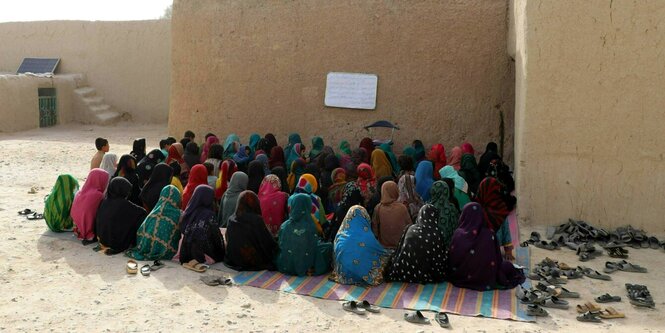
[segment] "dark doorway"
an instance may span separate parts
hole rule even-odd
[[[38,88],[39,107],[40,127],[49,127],[53,126],[57,124],[57,111],[56,88]]]

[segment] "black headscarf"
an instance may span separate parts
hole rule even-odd
[[[481,156],[479,160],[478,167],[479,172],[481,177],[485,177],[491,161],[495,159],[502,159],[498,154],[498,145],[494,142],[489,142],[486,147],[485,152]]]
[[[156,165],[161,162],[166,158],[163,153],[160,149],[153,149],[142,159],[138,162],[136,170],[140,181],[140,186],[147,182],[151,175]]]
[[[129,201],[139,206],[142,206],[142,202],[139,197],[141,189],[141,184],[140,184],[138,175],[136,172],[136,160],[132,155],[126,154],[120,157],[120,159],[117,165],[117,169],[112,178],[119,177],[119,176],[124,178],[130,182],[132,186],[132,189],[129,197]]]
[[[342,198],[335,212],[330,224],[330,228],[325,232],[325,240],[328,242],[334,242],[335,237],[349,209],[355,205],[361,205],[364,203],[364,199],[358,186],[355,182],[348,182],[344,188]]]
[[[180,224],[180,229],[183,233],[184,237],[180,249],[180,263],[186,263],[195,258],[199,263],[205,262],[205,255],[207,255],[216,261],[222,261],[224,257],[224,247],[222,235],[216,220],[216,216],[213,210],[214,194],[214,190],[209,185],[199,185],[196,188],[188,205],[183,214]]]
[[[258,196],[252,191],[247,190],[240,193],[237,203],[235,213],[229,217],[226,235],[227,242],[225,258],[224,260],[226,265],[233,269],[241,271],[274,270],[273,260],[278,248],[277,242],[273,238],[266,226],[262,218]]]
[[[189,142],[185,148],[185,150],[183,158],[189,169],[193,168],[194,165],[200,164],[200,160],[199,149],[198,145],[194,142]]]
[[[137,160],[135,161],[141,161],[146,155],[146,139],[144,138],[140,138],[133,141],[133,148],[130,154],[131,155]]]
[[[259,161],[255,160],[249,163],[247,174],[248,176],[248,182],[247,189],[257,194],[259,193],[260,185],[265,175],[263,167],[263,163]]]
[[[171,183],[171,179],[173,175],[173,169],[168,165],[164,163],[158,163],[155,167],[148,181],[144,186],[140,194],[140,199],[142,200],[144,207],[148,210],[152,210],[156,204],[160,196],[160,194],[163,188]],[[177,165],[177,162],[171,162],[174,163]]]
[[[267,148],[266,152],[269,155],[273,147],[277,146],[278,144],[275,137],[272,133],[267,133],[264,138],[266,139],[267,143]]]
[[[280,166],[271,169],[271,173],[275,175],[280,179],[281,185],[281,191],[286,193],[290,193],[289,187],[287,179],[287,173],[285,168]]]
[[[112,249],[112,253],[119,253],[135,245],[137,230],[147,215],[146,210],[132,203],[127,199],[132,190],[132,184],[126,179],[122,177],[116,177],[111,180],[108,188],[106,197],[101,203],[97,211],[96,218],[96,232],[100,243]]]

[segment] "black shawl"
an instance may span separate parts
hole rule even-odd
[[[161,190],[166,186],[170,184],[173,173],[173,169],[168,165],[163,163],[158,163],[155,167],[148,181],[144,186],[140,194],[140,198],[145,208],[150,211],[154,208],[160,196]]]
[[[113,253],[119,253],[135,245],[137,230],[148,214],[145,210],[127,200],[128,195],[131,193],[132,185],[128,180],[122,177],[116,177],[111,180],[108,188],[106,197],[101,203],[96,215],[96,232],[100,243],[111,248]]]

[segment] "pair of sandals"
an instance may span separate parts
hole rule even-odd
[[[557,287],[553,285],[547,285],[541,282],[536,285],[536,289],[540,290],[540,291],[548,293],[553,296],[560,298],[579,298],[580,294],[577,292],[573,292],[563,287]]]
[[[360,315],[365,315],[368,313],[380,313],[380,307],[370,304],[368,301],[364,300],[360,302],[352,301],[344,302],[341,307],[346,311],[354,313]]]
[[[209,265],[203,263],[199,263],[196,259],[192,259],[192,260],[186,263],[183,263],[182,266],[187,269],[191,270],[198,273],[203,273],[207,271],[208,268],[209,270]]]
[[[640,273],[647,273],[647,269],[638,265],[632,264],[625,260],[615,262],[606,262],[605,267],[603,271],[609,274],[619,270],[620,271]]]
[[[201,276],[200,279],[203,283],[209,286],[231,286],[233,283],[232,279],[229,278],[224,276],[214,276],[208,275],[206,276]]]
[[[404,314],[404,319],[408,322],[416,324],[423,324],[427,325],[430,324],[430,320],[423,315],[421,311],[418,310],[413,312],[407,313]],[[435,316],[435,321],[443,328],[450,328],[450,322],[446,312],[438,312]]]
[[[580,267],[582,274],[586,277],[601,280],[608,281],[612,280],[611,276],[602,274],[599,272],[590,268],[586,267]]]
[[[599,308],[594,311],[588,311],[584,312],[577,316],[577,320],[583,322],[588,322],[599,323],[603,321],[600,319],[612,319],[625,318],[625,314],[619,312],[612,307],[607,307],[604,311]]]
[[[44,218],[43,214],[37,212],[27,208],[23,210],[18,212],[18,215],[24,216],[28,219],[26,220],[37,220],[44,219]]]
[[[160,269],[165,266],[161,261],[155,260],[152,265],[147,265],[149,264],[143,265],[140,269],[140,271],[143,276],[150,276],[151,271],[155,271]],[[132,275],[136,275],[139,271],[138,264],[134,259],[129,259],[126,265],[126,270],[128,274]]]

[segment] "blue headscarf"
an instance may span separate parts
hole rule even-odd
[[[288,159],[291,153],[291,151],[293,147],[296,143],[302,143],[302,141],[300,135],[296,133],[291,133],[288,138],[288,142],[285,148],[284,149],[284,156]],[[289,171],[290,167],[290,163],[287,163],[287,172]]]
[[[386,251],[382,245],[378,242],[373,233],[371,227],[371,219],[365,209],[359,205],[355,205],[350,208],[343,221],[334,242],[334,253],[335,261],[333,272],[332,279],[341,284],[354,284],[377,285],[383,282],[382,270],[383,264],[387,260]]]
[[[431,161],[423,161],[418,164],[415,175],[416,179],[416,191],[421,197],[425,201],[430,201],[430,195],[429,191],[434,181],[433,178],[433,166]]]
[[[240,143],[240,138],[235,134],[229,134],[226,139],[223,146],[224,150],[224,157],[225,159],[230,158],[232,158],[236,151],[234,151],[233,143],[236,142]]]

